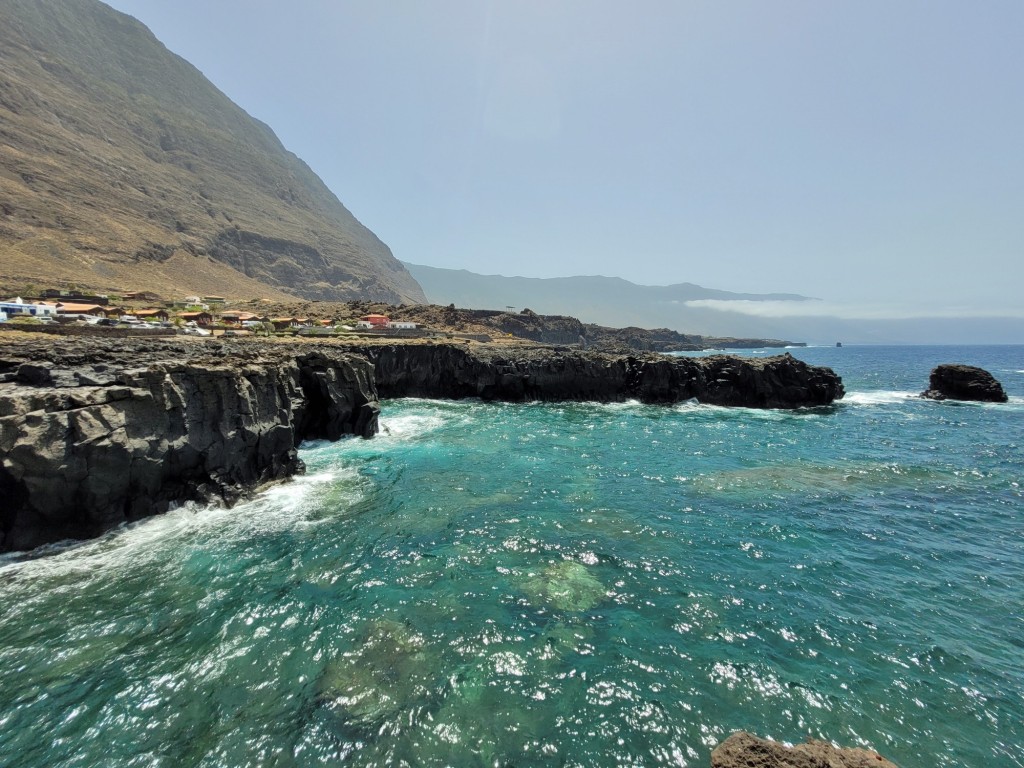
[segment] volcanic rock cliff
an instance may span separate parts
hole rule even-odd
[[[632,397],[648,403],[675,403],[695,398],[707,404],[771,408],[827,405],[844,394],[841,381],[832,371],[807,365],[787,355],[767,359],[623,357],[540,348],[495,349],[457,344],[420,344],[355,347],[326,343],[287,345],[274,342],[80,338],[66,343],[34,338],[18,341],[0,340],[0,503],[0,551],[29,548],[60,539],[91,537],[121,523],[160,513],[181,502],[215,500],[229,505],[262,484],[303,470],[296,451],[301,440],[376,433],[379,397],[412,396],[498,400],[623,400]]]
[[[346,300],[425,301],[421,288],[383,242],[358,222],[306,164],[284,148],[271,129],[244,112],[187,62],[166,49],[143,24],[95,0],[0,0],[0,282],[19,290],[26,284],[72,283],[91,288],[147,290],[166,295],[209,294]]]
[[[759,408],[791,408],[827,405],[844,395],[841,379],[829,369],[810,366],[787,354],[769,358],[747,359],[724,356],[701,358],[672,357],[660,355],[618,356],[543,348],[511,350],[466,347],[459,345],[394,345],[363,348],[359,351],[374,363],[376,386],[382,398],[409,396],[444,398],[479,397],[486,400],[518,401],[535,400],[619,401],[634,398],[646,403],[670,404],[695,399],[704,404]]]
[[[0,550],[26,549],[63,538],[87,538],[119,524],[166,511],[172,504],[217,499],[229,505],[262,483],[291,476],[303,468],[295,450],[303,439],[337,439],[344,434],[373,435],[377,429],[377,407],[371,369],[365,360],[336,350],[311,348],[297,354],[282,347],[245,348],[229,344],[193,345],[177,342],[78,342],[74,346],[34,344],[8,346],[0,351],[0,521]]]

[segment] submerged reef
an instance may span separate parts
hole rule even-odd
[[[391,345],[355,347],[330,343],[290,345],[257,341],[128,339],[4,340],[0,348],[0,551],[23,550],[67,538],[90,538],[118,525],[163,512],[180,503],[216,501],[230,506],[264,483],[284,479],[304,469],[296,451],[302,440],[374,435],[378,430],[379,399],[409,396],[516,401],[539,400],[613,401],[630,399],[668,404],[696,399],[705,404],[762,408],[790,408],[827,405],[844,394],[841,379],[829,369],[810,366],[787,355],[763,359],[620,356],[545,348],[504,349],[453,344]],[[549,600],[576,599],[543,585],[537,589]]]

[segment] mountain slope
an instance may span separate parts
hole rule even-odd
[[[7,281],[72,280],[84,286],[174,290],[191,284],[205,271],[216,284],[252,286],[251,279],[306,298],[425,301],[419,285],[374,234],[360,224],[304,162],[285,149],[271,130],[234,104],[189,63],[167,50],[143,24],[94,0],[0,0],[0,270]]]

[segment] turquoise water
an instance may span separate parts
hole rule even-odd
[[[794,349],[798,358],[831,366],[844,377],[848,396],[838,407],[802,412],[731,410],[700,406],[500,404],[414,400],[385,403],[385,432],[373,440],[310,444],[303,452],[309,474],[231,510],[185,509],[38,559],[0,559],[0,766],[707,765],[711,746],[737,728],[792,742],[811,736],[878,749],[902,766],[1024,766],[1024,347]],[[1008,406],[938,403],[914,399],[938,362],[967,362],[991,369],[1012,396]]]

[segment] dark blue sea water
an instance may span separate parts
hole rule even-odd
[[[0,560],[0,764],[15,766],[517,766],[707,765],[711,747],[736,728],[795,743],[810,736],[877,749],[902,766],[1024,766],[1024,347],[848,347],[793,350],[794,355],[840,372],[849,395],[836,407],[798,412],[637,405],[512,405],[414,400],[385,403],[385,432],[373,440],[310,444],[303,452],[309,474],[231,510],[187,509],[42,558]],[[1012,394],[1008,405],[940,403],[916,400],[933,365],[959,361],[989,368]]]

